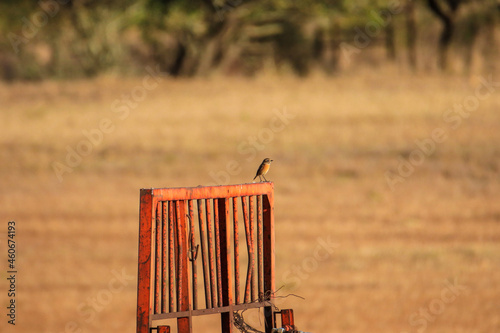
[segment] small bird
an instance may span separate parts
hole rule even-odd
[[[266,180],[265,175],[269,171],[272,160],[268,158],[265,158],[259,167],[257,171],[256,175],[253,180],[255,180],[255,178],[259,177],[260,181],[262,181],[262,176],[267,183],[267,178]]]

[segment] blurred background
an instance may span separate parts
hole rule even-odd
[[[75,0],[7,1],[0,2],[0,239],[3,261],[0,272],[1,332],[135,332],[139,188],[250,183],[264,157],[275,160],[266,178],[275,183],[276,281],[281,296],[298,295],[275,300],[279,308],[293,308],[298,329],[311,332],[500,332],[500,83],[499,66],[500,36],[500,4],[497,0],[359,1],[260,1]],[[8,221],[16,221],[16,326],[8,324],[7,238]],[[195,331],[218,332],[216,319],[211,324],[195,323]],[[258,316],[248,315],[247,320],[257,327],[260,323]]]
[[[46,0],[42,1],[1,1],[0,77],[5,81],[79,78],[92,77],[105,73],[128,74],[143,73],[146,65],[157,65],[165,72],[173,76],[191,77],[215,73],[252,76],[264,70],[272,70],[304,76],[316,70],[328,75],[363,64],[375,66],[385,63],[392,63],[409,70],[433,71],[441,70],[465,73],[489,71],[495,68],[498,52],[498,20],[499,4],[497,0],[367,1],[272,1],[216,0],[194,1],[143,0],[139,1]]]

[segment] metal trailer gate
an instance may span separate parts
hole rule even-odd
[[[270,333],[275,326],[276,316],[270,301],[275,291],[275,255],[273,182],[247,184],[185,188],[140,189],[140,215],[137,313],[137,333],[170,332],[170,326],[164,325],[165,320],[176,320],[178,333],[192,333],[192,316],[221,314],[221,333],[234,332],[234,311],[263,307],[266,333]],[[293,327],[293,310],[281,310],[281,324],[285,327]]]

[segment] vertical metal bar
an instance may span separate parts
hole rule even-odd
[[[157,202],[155,214],[155,222],[156,220],[155,229],[155,281],[154,304],[154,313],[161,313],[161,283],[162,279],[161,270],[161,261],[162,247],[161,249],[162,242],[161,238],[162,234],[161,217],[161,212],[160,208],[161,206],[161,202]]]
[[[149,189],[141,189],[140,194],[139,230],[138,268],[138,280],[137,303],[137,316],[136,329],[137,333],[149,333],[151,297],[150,291],[151,285],[151,260],[152,214],[153,207],[152,206],[152,191]]]
[[[220,228],[218,243],[220,244],[220,259],[221,282],[220,289],[222,293],[220,306],[230,306],[233,301],[233,296],[231,282],[231,278],[232,274],[231,269],[231,250],[230,252],[231,244],[230,240],[231,238],[231,225],[229,217],[229,198],[220,198],[222,199],[217,199],[218,213]],[[221,325],[222,333],[232,333],[233,329],[233,311],[230,311],[221,313]]]
[[[263,197],[263,230],[264,246],[263,250],[264,256],[264,290],[266,294],[268,293],[270,299],[275,290],[275,241],[274,218],[274,202],[273,191],[272,191]],[[264,308],[264,312],[266,325],[266,332],[270,332],[274,326],[273,308],[269,306]]]
[[[289,326],[294,327],[294,319],[293,310],[291,309],[284,309],[280,311],[281,313],[281,319],[282,327]]]
[[[254,270],[255,268],[255,249],[254,245],[255,241],[255,231],[254,227],[255,221],[255,196],[249,196],[250,220],[250,235],[251,255],[252,253],[251,260],[252,273],[251,284],[251,293],[252,301],[258,300],[257,289],[255,285],[257,281],[256,280],[256,275]]]
[[[203,274],[205,290],[205,302],[206,308],[211,308],[210,288],[209,277],[208,264],[207,251],[205,239],[206,236],[205,227],[203,220],[203,213],[202,200],[198,198],[197,202],[198,208],[198,215],[200,236],[201,248],[202,260]]]
[[[188,200],[189,224],[190,235],[189,238],[190,239],[188,243],[191,259],[192,284],[193,302],[193,308],[195,311],[198,307],[197,306],[197,269],[196,260],[197,252],[195,235],[195,231],[193,217],[194,213],[193,212],[193,204],[192,200]]]
[[[250,229],[249,215],[248,210],[247,197],[241,197],[242,206],[244,222],[247,248],[248,260],[247,272],[246,279],[245,288],[244,303],[248,303],[251,302],[251,285],[253,268],[252,263],[253,250],[251,242]]]
[[[169,271],[169,312],[174,312],[174,305],[175,299],[174,297],[175,287],[174,283],[175,279],[175,249],[174,240],[175,220],[176,222],[175,213],[175,201],[169,201],[169,229],[168,233],[169,261],[168,269]]]
[[[239,255],[239,236],[238,213],[238,204],[237,197],[232,197],[233,215],[233,231],[234,253],[234,258],[235,266],[234,270],[235,288],[235,304],[240,304],[240,279],[239,272],[240,268]]]
[[[262,209],[262,196],[258,194],[257,199],[257,269],[258,291],[259,299],[263,297],[264,293],[264,289],[263,282],[264,278],[263,275],[263,232]]]
[[[211,220],[211,209],[210,200],[206,198],[205,203],[205,207],[207,219],[208,243],[209,262],[210,272],[210,282],[212,303],[212,307],[217,307],[217,298],[215,274],[215,260],[213,246],[213,236]]]
[[[180,333],[191,333],[192,331],[192,326],[191,321],[192,323],[191,317],[181,317],[177,319],[177,332]]]
[[[170,326],[158,326],[157,330],[158,332],[159,333],[170,333]]]
[[[221,253],[220,234],[220,230],[219,211],[218,206],[219,200],[215,199],[213,200],[214,212],[214,223],[215,241],[216,263],[217,285],[217,303],[219,307],[222,306],[222,293],[221,270]]]
[[[178,265],[177,276],[177,311],[190,311],[189,283],[188,258],[188,247],[187,232],[186,215],[185,200],[178,200],[176,203],[177,241],[178,239],[177,250],[177,261]],[[187,333],[191,331],[191,324],[190,326],[191,317],[181,317],[177,319],[178,325],[178,333]]]
[[[162,204],[162,264],[161,262],[162,268],[162,279],[161,284],[162,288],[161,295],[162,301],[161,312],[166,314],[167,310],[167,306],[168,302],[167,295],[168,291],[167,290],[167,276],[168,272],[167,271],[168,245],[167,241],[168,237],[168,227],[169,223],[168,218],[168,201],[164,201]]]
[[[174,282],[177,287],[175,291],[176,291],[176,298],[175,298],[177,306],[178,306],[178,303],[179,295],[177,291],[179,282],[177,279],[177,277],[179,273],[179,262],[177,259],[178,257],[179,245],[177,228],[180,211],[177,209],[179,204],[179,200],[175,200],[177,201],[173,201],[174,205],[174,219],[173,223],[174,245],[174,253],[175,273]],[[178,307],[176,311],[179,311]]]
[[[182,256],[182,251],[180,241],[180,237],[182,232],[180,229],[182,228],[181,221],[180,200],[175,200],[175,222],[174,226],[175,244],[175,268],[176,276],[175,274],[176,290],[176,310],[177,312],[181,311],[180,308],[182,288],[182,268],[180,260]]]

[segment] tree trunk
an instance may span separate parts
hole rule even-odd
[[[205,8],[205,21],[208,25],[207,32],[202,42],[202,56],[199,60],[197,69],[196,70],[196,75],[206,76],[212,68],[213,68],[221,54],[221,36],[220,36],[224,29],[227,21],[227,16],[230,10],[226,7],[219,8],[215,8],[211,0],[202,0]]]
[[[417,26],[416,19],[414,2],[409,2],[406,7],[406,40],[408,55],[408,62],[411,70],[415,71],[417,68],[416,45],[417,33]]]
[[[455,17],[458,8],[461,3],[461,0],[448,0],[445,2],[449,8],[445,9],[438,0],[428,0],[427,2],[428,6],[435,15],[441,20],[443,27],[439,40],[438,53],[438,65],[440,69],[445,71],[449,69],[449,61],[448,57],[449,49],[454,32],[455,28]]]
[[[393,20],[390,20],[387,24],[386,29],[385,27],[386,39],[385,37],[386,47],[387,57],[390,61],[394,61],[396,58],[395,34],[394,28],[394,24]]]
[[[483,49],[484,61],[483,67],[485,72],[491,74],[495,76],[499,69],[498,60],[498,54],[500,54],[500,46],[498,42],[498,33],[496,29],[495,21],[494,24],[490,24],[486,26],[485,33],[486,41],[486,45]]]

